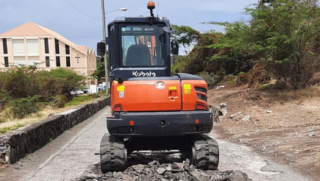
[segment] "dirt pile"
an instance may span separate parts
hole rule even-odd
[[[146,155],[144,154],[135,154],[129,158],[129,165],[128,169],[123,172],[109,172],[105,174],[101,174],[100,170],[99,165],[96,165],[92,172],[84,174],[78,181],[132,181],[136,180],[138,181],[142,180],[144,181],[148,180],[177,181],[181,180],[200,181],[205,181],[209,180],[214,181],[249,181],[248,175],[244,173],[239,171],[221,171],[203,170],[195,169],[193,165],[190,165],[190,161],[181,157],[176,155],[160,154],[153,155],[153,154]]]

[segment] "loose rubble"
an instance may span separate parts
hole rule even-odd
[[[80,178],[79,177],[78,181],[131,181],[135,180],[140,181],[151,181],[155,180],[168,181],[178,181],[182,180],[199,181],[248,181],[250,180],[246,174],[240,171],[221,171],[203,170],[195,169],[193,165],[190,165],[190,161],[187,159],[183,161],[182,158],[173,157],[171,158],[175,158],[169,161],[165,159],[169,157],[163,156],[161,159],[161,154],[156,156],[150,155],[144,156],[146,155],[138,154],[133,158],[129,159],[129,165],[128,169],[123,172],[109,172],[105,174],[101,174],[99,170],[98,164],[93,172],[97,173],[95,174],[91,173],[85,174]],[[157,159],[150,161],[151,158]],[[139,159],[141,163],[137,164]]]
[[[225,117],[228,113],[227,108],[227,104],[225,103],[221,103],[219,109],[217,109],[215,108],[214,112],[213,112],[215,116],[214,121],[215,122],[223,122],[225,119]]]
[[[242,121],[249,121],[251,118],[251,116],[249,115],[245,115],[242,119]]]
[[[222,116],[226,116],[228,114],[227,107],[226,103],[221,103],[220,106],[220,111],[222,115]]]
[[[230,119],[234,119],[236,115],[235,114],[231,114],[233,115],[230,115]]]
[[[216,87],[217,90],[223,88],[225,88],[225,85],[221,85]]]
[[[78,181],[97,181],[95,180],[104,181],[125,181],[138,180],[136,181],[144,180],[153,181],[151,180],[174,181],[186,180],[201,181],[249,181],[248,175],[240,171],[213,171],[209,170],[205,171],[196,169],[191,166],[186,166],[182,169],[170,169],[175,163],[171,164],[162,164],[151,166],[149,165],[145,167],[143,171],[138,172],[132,167],[134,166],[129,167],[126,171],[122,172],[107,173],[99,176],[90,174],[82,176]]]

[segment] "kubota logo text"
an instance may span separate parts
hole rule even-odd
[[[139,71],[141,72],[135,71],[133,71],[132,74],[133,76],[138,77],[156,77],[156,73],[154,72],[148,71],[150,72]]]

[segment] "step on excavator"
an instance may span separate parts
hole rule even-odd
[[[98,55],[103,56],[106,50],[106,44],[108,44],[110,87],[110,99],[111,115],[107,117],[107,125],[108,133],[103,136],[100,147],[100,161],[102,173],[113,171],[124,171],[127,167],[127,156],[135,151],[146,150],[150,151],[169,150],[179,150],[190,159],[191,163],[198,169],[213,170],[217,169],[219,161],[219,150],[217,142],[207,135],[212,129],[216,113],[207,102],[207,83],[199,76],[183,73],[171,76],[171,54],[177,55],[179,51],[178,41],[171,38],[174,31],[170,26],[169,19],[162,17],[155,17],[152,12],[156,5],[151,0],[147,5],[151,15],[147,17],[123,17],[117,18],[108,25],[108,35],[107,42],[99,42],[97,46]]]

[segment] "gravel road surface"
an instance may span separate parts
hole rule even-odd
[[[71,129],[41,149],[25,158],[19,162],[4,169],[0,170],[0,180],[28,180],[32,181],[75,180],[88,173],[99,163],[99,147],[101,139],[107,130],[105,118],[110,111],[109,107],[102,110],[89,119]],[[239,170],[247,173],[250,179],[259,181],[278,180],[302,181],[310,179],[295,172],[285,165],[280,165],[273,162],[267,158],[262,157],[255,153],[248,147],[227,142],[212,132],[210,136],[214,137],[219,142],[220,150],[220,163],[219,168],[221,171],[232,170]]]

